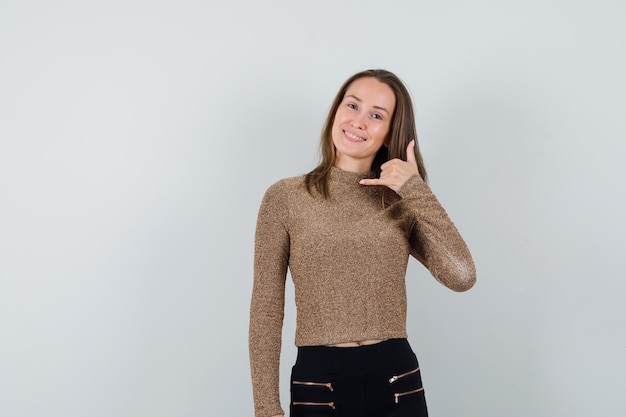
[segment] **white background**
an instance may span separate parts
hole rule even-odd
[[[338,1],[68,1],[0,0],[0,416],[9,417],[251,416],[252,406],[247,349],[248,309],[252,278],[252,248],[257,209],[265,189],[280,178],[305,173],[317,164],[319,131],[336,90],[350,74],[368,68],[386,68],[398,74],[410,88],[415,102],[419,137],[433,188],[468,242],[478,268],[478,283],[469,293],[455,294],[437,283],[417,261],[411,260],[408,278],[410,340],[421,362],[431,417],[625,416],[626,362],[626,285],[624,281],[626,145],[626,7],[623,1]],[[282,374],[286,379],[295,354],[293,343],[294,308],[291,286],[287,303]],[[286,400],[289,391],[283,377],[282,394]]]

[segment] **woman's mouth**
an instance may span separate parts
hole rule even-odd
[[[344,135],[348,141],[355,142],[362,142],[366,140],[366,139],[359,136],[353,134],[347,131],[344,131]]]

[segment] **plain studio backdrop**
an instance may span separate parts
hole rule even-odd
[[[258,207],[265,189],[280,178],[305,173],[317,165],[319,132],[334,94],[347,76],[366,68],[386,68],[398,74],[411,90],[417,114],[418,133],[433,189],[467,241],[477,264],[478,284],[468,293],[457,294],[443,287],[413,258],[408,266],[409,338],[420,360],[431,417],[625,416],[626,365],[625,196],[626,122],[626,3],[619,1],[205,1],[52,1],[0,0],[0,417],[252,416],[252,404],[247,347],[248,312],[252,281],[253,237]],[[284,407],[288,400],[288,375],[295,356],[293,287],[288,278],[281,391]]]

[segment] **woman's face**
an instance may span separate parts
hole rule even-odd
[[[332,130],[332,139],[336,149],[336,157],[335,166],[341,169],[352,172],[369,172],[376,153],[387,140],[396,103],[395,95],[388,85],[374,78],[368,77],[356,80],[348,88],[336,112]]]

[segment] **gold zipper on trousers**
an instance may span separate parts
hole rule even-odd
[[[399,379],[415,373],[419,371],[420,368],[419,367],[413,370],[393,377],[389,379],[389,384],[393,383]]]
[[[293,402],[292,405],[316,406],[325,406],[330,407],[333,409],[335,409],[335,403],[333,402],[329,402],[325,403],[321,402]]]
[[[331,391],[333,391],[333,388],[331,383],[321,383],[315,382],[297,381],[293,381],[292,384],[297,385],[317,386],[322,386],[327,388]]]
[[[420,392],[424,390],[424,388],[420,388],[418,389],[406,392],[400,393],[395,393],[394,395],[395,399],[395,403],[398,404],[399,402],[399,398],[403,396]]]

